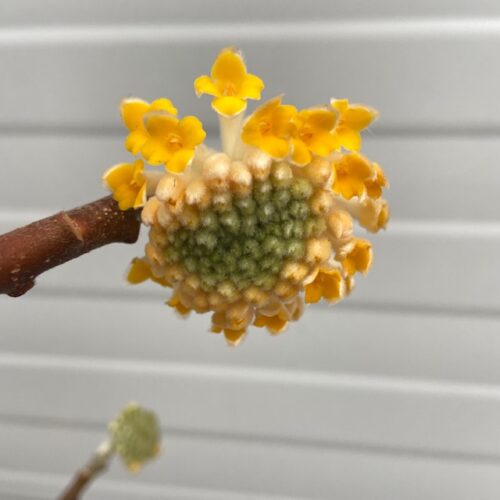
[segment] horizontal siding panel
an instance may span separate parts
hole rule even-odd
[[[401,128],[412,126],[461,128],[475,126],[485,129],[500,127],[500,116],[495,98],[500,84],[500,64],[496,56],[500,42],[500,21],[476,20],[463,26],[439,21],[429,25],[395,24],[390,28],[372,30],[364,25],[345,26],[341,23],[305,24],[290,27],[283,23],[262,26],[257,33],[253,24],[205,26],[196,30],[189,26],[160,26],[152,30],[142,27],[64,29],[59,32],[46,32],[0,31],[0,56],[3,72],[0,88],[1,127],[71,125],[93,127],[97,131],[103,127],[116,127],[118,120],[116,106],[124,96],[138,95],[148,99],[166,95],[174,100],[183,114],[197,114],[210,129],[217,122],[207,99],[199,103],[194,96],[191,83],[199,74],[208,72],[215,54],[225,45],[239,45],[247,55],[252,72],[262,75],[267,83],[266,97],[286,92],[287,99],[302,107],[326,101],[333,95],[371,104],[381,111],[384,127]]]
[[[104,3],[98,0],[87,0],[84,5],[76,0],[44,0],[43,4],[36,0],[3,0],[0,9],[0,26],[26,25],[86,24],[131,23],[146,23],[155,24],[159,22],[173,23],[230,22],[245,20],[249,22],[278,21],[344,20],[364,18],[370,19],[387,18],[442,16],[484,16],[500,14],[500,9],[498,5],[488,0],[477,0],[473,3],[467,0],[442,0],[438,3],[431,0],[421,0],[417,2],[394,0],[385,0],[374,3],[368,0],[360,0],[349,2],[342,2],[338,0],[313,0],[314,7],[298,2],[291,3],[286,0],[255,0],[251,2],[228,0],[218,0],[209,5],[203,0],[172,0],[165,2],[158,0],[142,0],[140,4],[132,0],[109,0]]]
[[[319,373],[175,363],[122,361],[71,356],[28,356],[5,353],[0,358],[0,390],[3,395],[0,407],[0,415],[17,420],[37,417],[71,422],[75,425],[101,425],[127,401],[134,400],[155,409],[166,428],[189,433],[208,433],[248,440],[275,441],[284,445],[371,447],[405,452],[477,457],[489,460],[500,460],[500,437],[495,430],[500,416],[500,389],[496,386],[483,386],[471,384],[455,384],[355,376],[333,376]],[[11,389],[14,380],[16,391]]]
[[[500,171],[496,161],[500,154],[500,139],[483,137],[456,138],[450,137],[386,137],[375,134],[368,134],[364,143],[367,155],[384,166],[391,185],[387,195],[394,219],[402,220],[426,220],[497,221],[500,210],[500,200],[497,194],[497,187],[500,183]],[[56,211],[82,204],[105,195],[100,179],[105,169],[114,164],[131,159],[123,147],[125,135],[124,131],[113,135],[96,136],[52,135],[0,135],[0,150],[6,167],[0,189],[0,206],[7,210],[39,209]],[[218,139],[212,137],[208,142],[218,148]]]
[[[393,224],[388,231],[371,237],[374,243],[375,261],[369,276],[358,278],[358,287],[347,301],[354,306],[429,308],[433,310],[446,309],[455,311],[484,312],[497,315],[500,310],[500,282],[493,277],[499,274],[497,257],[500,252],[500,231],[497,225],[466,224]],[[117,293],[129,297],[163,297],[170,295],[153,282],[132,287],[125,282],[124,277],[129,263],[134,256],[143,254],[142,244],[147,234],[144,230],[141,242],[135,245],[111,245],[92,252],[42,275],[38,280],[38,289],[61,293],[112,294]],[[19,218],[15,224],[11,219],[0,226],[0,232],[22,224]]]
[[[500,479],[497,463],[444,460],[425,456],[397,456],[389,454],[351,450],[282,447],[262,442],[245,442],[244,447],[239,442],[165,434],[165,451],[159,459],[145,467],[141,473],[130,478],[116,461],[108,473],[96,481],[84,496],[90,500],[135,500],[140,497],[149,500],[188,500],[207,499],[264,500],[323,499],[340,498],[348,500],[383,500],[403,498],[409,500],[496,500],[500,492]],[[7,469],[5,473],[0,472],[0,494],[5,487],[10,492],[18,490],[39,498],[51,499],[64,487],[69,477],[102,438],[102,432],[66,429],[34,428],[4,424],[0,426],[0,438],[4,446],[0,450],[0,464]],[[33,475],[17,473],[16,468],[31,470]],[[46,491],[51,496],[41,496],[40,491]],[[47,449],[51,458],[47,461]]]
[[[383,376],[500,385],[500,318],[401,312],[394,310],[371,311],[353,310],[343,304],[332,307],[311,306],[299,323],[292,324],[287,332],[276,338],[258,329],[252,329],[244,343],[235,349],[229,348],[221,337],[208,332],[209,316],[193,315],[187,320],[180,318],[158,300],[137,301],[134,297],[126,301],[102,297],[45,297],[34,292],[21,299],[0,298],[1,324],[0,351],[22,354],[63,355],[170,363],[176,362],[247,368],[280,369],[372,376]]]

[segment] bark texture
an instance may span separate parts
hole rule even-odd
[[[15,297],[21,296],[34,286],[36,277],[47,270],[80,256],[96,248],[115,242],[134,243],[139,238],[140,222],[134,210],[121,211],[113,198],[109,196],[75,209],[61,212],[0,236],[0,293]]]

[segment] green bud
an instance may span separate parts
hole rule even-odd
[[[249,215],[244,217],[241,221],[241,229],[242,233],[246,236],[251,236],[255,234],[257,227],[257,218],[253,215]]]
[[[261,254],[262,254],[259,243],[257,241],[250,239],[246,239],[243,244],[242,247],[244,254],[246,254],[252,257],[252,258],[256,259],[260,258]]]
[[[259,182],[255,183],[253,192],[254,198],[259,204],[266,203],[271,197],[273,189],[272,183],[268,181]]]
[[[305,253],[305,246],[303,241],[297,240],[289,240],[285,246],[285,254],[293,259],[299,259],[303,257]]]
[[[310,211],[309,207],[307,203],[303,201],[299,201],[295,200],[297,201],[292,202],[290,206],[290,212],[293,216],[295,219],[302,220],[306,220],[309,215]]]
[[[276,206],[281,209],[285,208],[288,204],[291,199],[291,195],[290,190],[286,189],[282,189],[275,191],[273,195],[273,200]]]
[[[291,188],[291,193],[293,198],[297,200],[305,200],[311,197],[313,193],[313,188],[311,184],[307,179],[301,178],[296,178],[293,182]]]
[[[228,210],[221,214],[219,219],[221,224],[228,229],[231,233],[237,233],[240,227],[241,222],[239,216],[235,210]]]
[[[190,273],[195,273],[197,269],[197,262],[195,258],[190,256],[189,256],[184,259],[183,264],[184,268]]]
[[[200,215],[201,226],[210,230],[215,230],[218,226],[218,217],[216,213],[210,210],[206,210],[208,211],[203,211]]]
[[[266,202],[260,206],[257,212],[259,220],[262,223],[266,223],[270,221],[275,212],[275,208],[273,204],[270,202]]]
[[[247,215],[253,214],[256,208],[256,204],[254,200],[250,197],[244,197],[246,198],[241,198],[236,200],[235,203],[236,206],[242,214]]]

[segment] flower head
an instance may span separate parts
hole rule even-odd
[[[160,431],[158,421],[154,413],[146,410],[135,403],[129,403],[109,425],[109,429],[112,449],[120,456],[126,466],[131,472],[135,472],[139,470],[145,462],[155,457],[160,452]]]
[[[113,193],[113,197],[118,203],[120,210],[126,210],[132,208],[136,209],[144,206],[146,199],[146,178],[144,174],[144,164],[142,160],[138,160],[131,164],[123,163],[114,166],[107,170],[103,176],[103,180],[105,184]]]
[[[355,104],[349,104],[348,99],[331,99],[331,107],[339,113],[339,118],[333,134],[338,148],[343,147],[348,150],[355,151],[359,151],[361,147],[361,131],[369,126],[378,116],[378,112],[372,108],[363,105]]]
[[[260,79],[248,74],[240,53],[231,48],[222,50],[213,66],[211,75],[198,78],[195,83],[196,92],[214,95],[213,107],[218,113],[221,126],[222,152],[201,145],[206,135],[196,117],[177,118],[169,100],[158,100],[150,104],[137,100],[127,100],[122,106],[122,114],[131,133],[126,143],[133,154],[140,153],[152,165],[165,164],[168,171],[155,177],[144,169],[142,162],[113,168],[104,177],[123,208],[144,203],[141,214],[143,223],[150,228],[144,258],[134,259],[128,274],[129,283],[137,284],[149,279],[173,291],[166,303],[184,317],[192,312],[212,314],[211,332],[223,334],[230,345],[240,344],[251,326],[265,328],[275,336],[301,317],[305,303],[315,303],[322,299],[334,304],[353,290],[355,273],[367,273],[373,260],[370,241],[354,236],[354,220],[373,233],[386,226],[389,216],[388,204],[381,196],[388,184],[381,167],[355,151],[341,152],[340,148],[355,149],[359,147],[359,131],[366,127],[376,115],[372,109],[334,100],[333,105],[300,110],[282,102],[281,95],[267,101],[244,120],[245,98],[259,98],[263,85]]]
[[[246,65],[240,52],[233,48],[225,48],[219,54],[212,67],[211,76],[204,75],[197,78],[194,83],[195,92],[199,96],[203,94],[208,94],[215,97],[212,102],[212,106],[216,112],[224,116],[234,116],[239,114],[246,109],[246,99],[252,99],[259,100],[261,96],[261,92],[264,88],[264,84],[260,78],[247,72]]]
[[[295,129],[293,119],[298,112],[294,106],[281,104],[282,97],[278,96],[266,102],[253,113],[244,125],[242,132],[242,139],[244,143],[256,147],[275,159],[281,159],[287,157],[290,151],[290,141]]]

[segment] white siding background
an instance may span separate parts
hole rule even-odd
[[[127,158],[117,106],[122,96],[171,97],[183,112],[199,114],[212,135],[217,127],[207,99],[195,100],[191,81],[208,68],[219,49],[230,44],[243,48],[252,71],[265,78],[267,98],[285,90],[290,101],[305,106],[338,96],[378,107],[382,118],[365,139],[366,153],[384,166],[391,182],[392,221],[387,232],[375,238],[375,266],[350,299],[334,308],[311,306],[302,321],[277,339],[255,330],[239,348],[229,349],[221,337],[207,333],[208,317],[195,316],[184,322],[162,305],[163,292],[153,287],[126,287],[123,269],[142,248],[116,244],[42,275],[36,288],[22,299],[0,298],[0,499],[53,499],[103,437],[105,422],[131,399],[158,411],[164,430],[164,455],[137,476],[129,477],[118,463],[92,486],[85,498],[90,500],[311,498],[366,500],[480,500],[500,497],[500,2],[481,0],[286,1],[282,0],[157,0],[1,0],[0,9],[0,232],[105,195],[98,181],[105,167]]]

